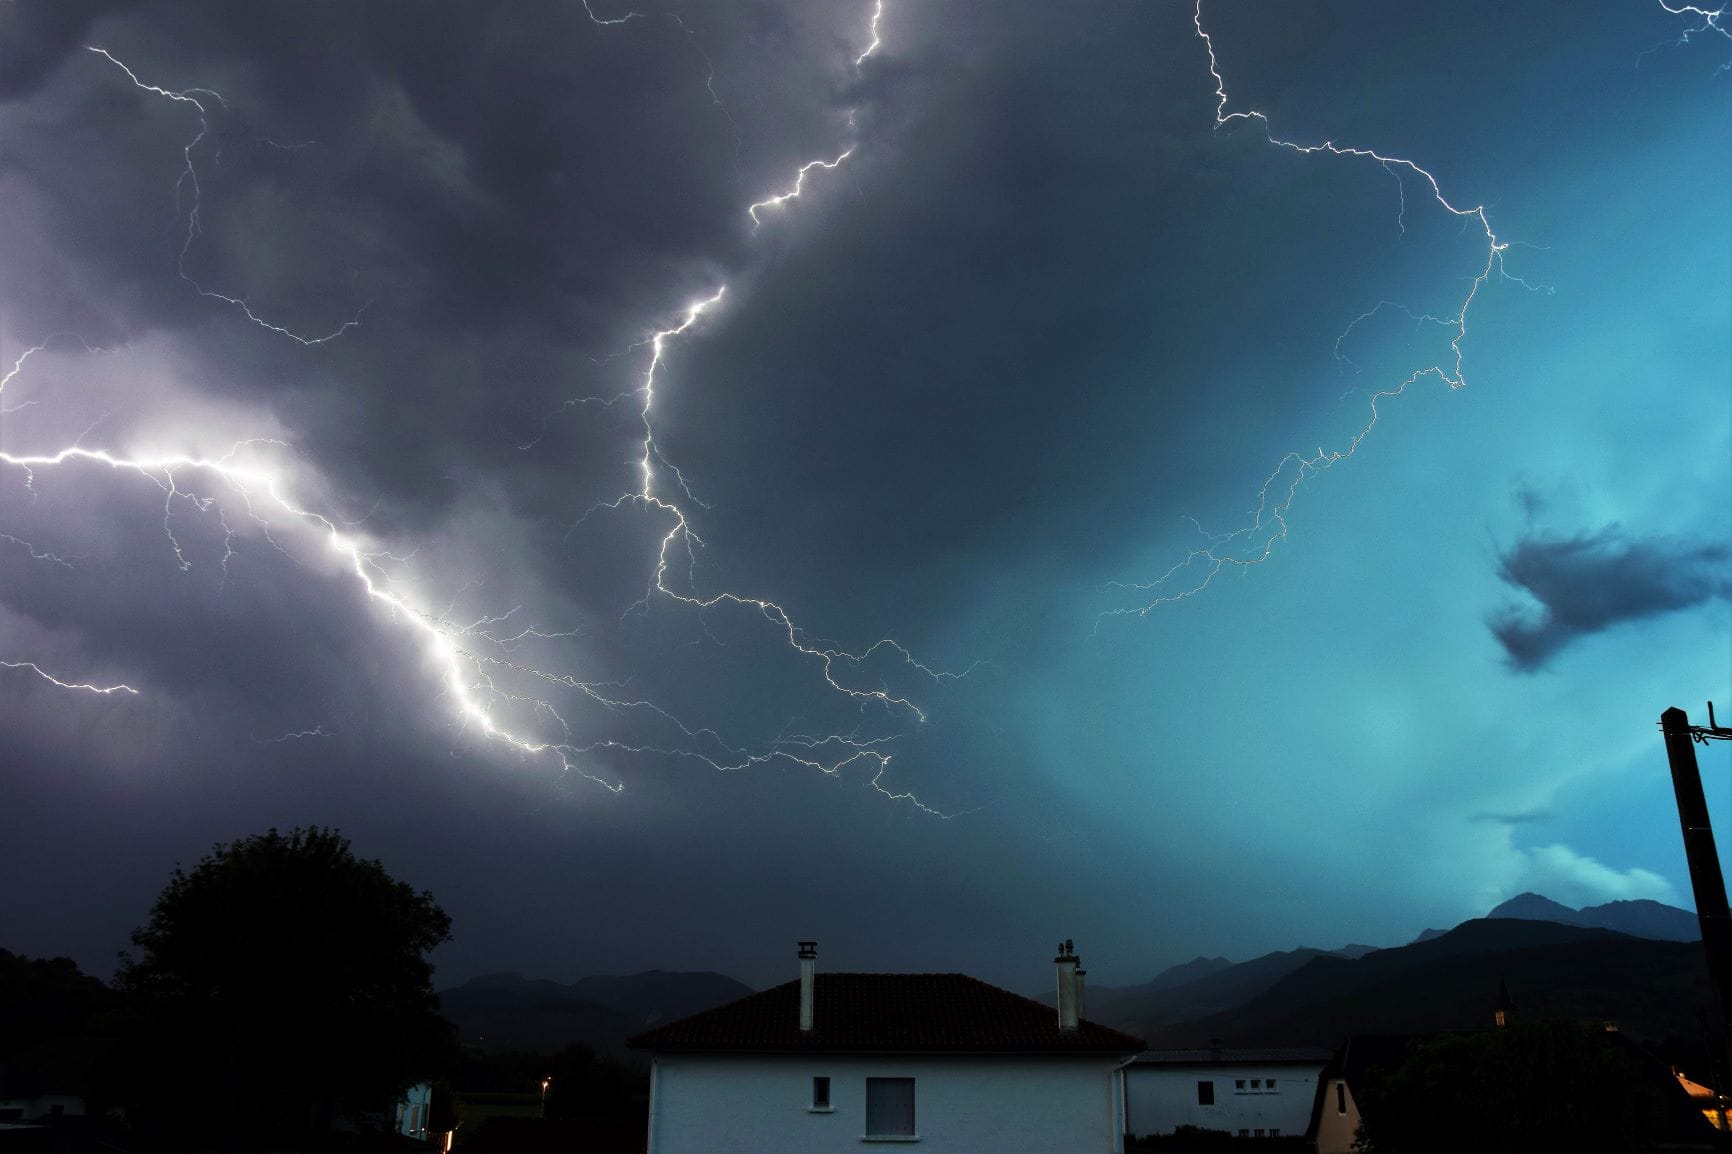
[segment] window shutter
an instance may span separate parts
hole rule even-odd
[[[915,1135],[915,1078],[867,1078],[866,1083],[866,1134],[871,1135]]]

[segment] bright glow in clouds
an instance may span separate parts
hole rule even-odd
[[[1609,901],[1649,900],[1678,905],[1679,896],[1666,879],[1647,869],[1617,870],[1560,843],[1509,851],[1511,874],[1481,896],[1488,906],[1513,893],[1537,892],[1570,906],[1597,904]]]
[[[554,757],[563,769],[618,793],[624,783],[602,778],[586,767],[585,755],[603,751],[695,759],[719,771],[783,761],[833,776],[860,762],[874,770],[869,782],[879,793],[938,817],[944,816],[907,791],[894,791],[882,782],[893,757],[882,748],[889,737],[785,735],[759,751],[725,745],[712,730],[689,726],[655,703],[604,694],[603,684],[525,666],[476,648],[479,643],[506,644],[485,629],[516,613],[518,608],[457,628],[391,587],[380,565],[392,556],[296,498],[289,476],[255,460],[259,448],[283,444],[255,437],[214,458],[188,451],[133,456],[74,445],[37,453],[0,451],[0,463],[22,471],[29,487],[40,470],[92,465],[132,473],[157,485],[163,493],[163,530],[182,572],[192,567],[172,524],[178,503],[217,517],[224,534],[224,572],[232,555],[235,534],[217,497],[203,493],[189,477],[211,481],[233,498],[279,550],[284,529],[266,518],[276,517],[321,540],[372,601],[418,639],[452,710],[465,727],[523,754]],[[909,699],[881,688],[858,688],[839,679],[839,666],[858,668],[881,653],[894,653],[904,666],[935,680],[951,676],[928,668],[892,639],[881,639],[859,654],[813,643],[782,607],[771,600],[729,592],[706,595],[674,590],[666,581],[672,550],[683,547],[690,553],[702,545],[681,506],[662,494],[656,482],[659,468],[668,468],[685,498],[692,499],[684,478],[658,449],[651,420],[657,377],[669,340],[686,334],[726,293],[726,286],[687,306],[680,322],[648,337],[649,361],[636,391],[642,398],[641,488],[601,507],[616,509],[630,503],[654,508],[672,520],[657,552],[654,590],[699,611],[728,604],[753,610],[774,623],[794,652],[815,662],[827,687],[848,698],[900,710],[923,722],[925,713]],[[175,192],[191,191],[177,271],[200,295],[237,307],[256,325],[308,347],[333,341],[360,323],[360,314],[324,335],[307,336],[263,319],[242,299],[206,289],[186,272],[186,259],[200,232],[201,191],[194,156],[210,130],[206,100],[226,106],[223,96],[205,87],[174,91],[145,82],[105,48],[88,49],[116,65],[137,88],[197,110],[199,130],[185,146]],[[676,728],[690,745],[654,746],[609,739],[580,740],[552,703],[496,687],[490,671],[500,669],[561,686],[612,711],[648,711]],[[549,740],[516,729],[498,714],[496,702],[515,702],[552,718],[563,737]],[[760,208],[783,205],[799,196],[810,169],[834,169],[855,150],[852,145],[832,161],[814,161],[799,168],[792,189],[749,207],[754,222]],[[101,694],[138,692],[127,685],[103,687],[55,678],[31,661],[5,662],[6,668],[31,670],[60,688]],[[870,15],[871,43],[854,61],[856,69],[880,48],[881,0]],[[47,341],[23,351],[0,381],[1,393]],[[602,20],[585,2],[586,13],[599,26],[622,25],[640,13]],[[65,562],[14,537],[5,538],[28,548],[33,559]],[[322,726],[269,739],[275,741],[325,735]],[[700,738],[722,746],[720,757],[702,751]],[[530,627],[505,641],[549,635]]]

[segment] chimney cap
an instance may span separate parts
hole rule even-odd
[[[816,959],[816,942],[812,941],[802,940],[797,943],[798,949],[798,957],[802,959]]]

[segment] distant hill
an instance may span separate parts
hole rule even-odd
[[[462,1042],[490,1050],[552,1053],[576,1041],[608,1054],[620,1051],[626,1038],[651,1026],[719,1005],[753,992],[750,987],[719,973],[650,971],[632,975],[587,977],[569,985],[508,972],[480,977],[439,993],[442,1014],[457,1025]]]
[[[1142,1031],[1154,1046],[1199,1045],[1217,1038],[1228,1044],[1335,1044],[1348,1033],[1412,1033],[1488,1027],[1500,980],[1505,981],[1521,1014],[1612,1020],[1628,1033],[1651,1039],[1693,1038],[1699,1031],[1696,1008],[1713,1004],[1702,949],[1693,943],[1643,939],[1592,926],[1573,926],[1539,919],[1475,919],[1429,940],[1353,958],[1316,956],[1239,1005],[1185,1022],[1154,1025]]]
[[[1612,901],[1575,910],[1537,894],[1517,894],[1485,916],[1489,918],[1527,918],[1536,922],[1558,922],[1563,925],[1591,925],[1638,937],[1653,937],[1659,941],[1700,941],[1704,931],[1693,912],[1655,901]]]
[[[581,979],[570,987],[579,996],[606,1006],[632,1018],[639,1030],[677,1019],[730,1002],[754,992],[752,988],[728,976],[714,972],[673,972],[653,970],[626,976],[594,976]]]
[[[1547,921],[1559,924],[1602,928],[1649,939],[1686,942],[1700,940],[1700,928],[1696,913],[1650,900],[1627,900],[1574,909],[1535,893],[1524,892],[1500,904],[1487,913],[1486,918],[1496,918]],[[1414,939],[1415,943],[1428,941],[1447,931],[1427,928]]]
[[[1317,957],[1356,958],[1372,948],[1354,945],[1335,952],[1307,948],[1269,953],[1242,963],[1231,963],[1223,958],[1199,958],[1164,971],[1147,983],[1126,987],[1090,987],[1087,994],[1087,1017],[1145,1037],[1161,1027],[1238,1006]],[[1050,991],[1042,999],[1051,1005],[1054,996]]]
[[[1126,990],[1135,989],[1150,991],[1173,988],[1187,984],[1228,968],[1234,964],[1224,957],[1207,957],[1199,956],[1188,962],[1175,965],[1161,972],[1148,982],[1137,987],[1121,988]]]

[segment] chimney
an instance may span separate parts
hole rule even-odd
[[[1073,941],[1067,939],[1059,945],[1055,960],[1057,984],[1057,1009],[1059,1029],[1063,1032],[1075,1032],[1078,1027],[1081,992],[1078,976],[1079,959],[1075,953]]]
[[[800,963],[800,986],[799,1027],[801,1032],[808,1033],[813,1030],[814,1014],[814,998],[816,941],[799,941],[798,946],[798,956]]]

